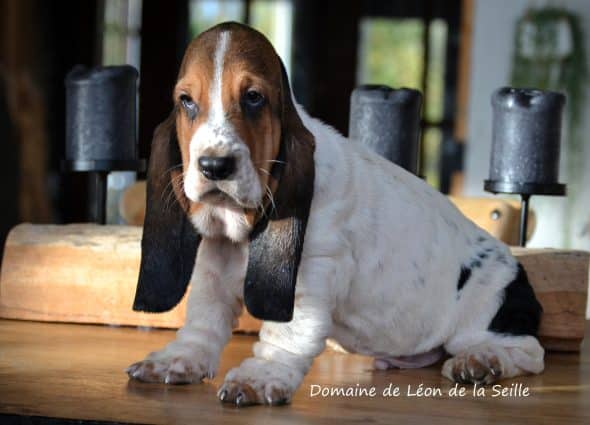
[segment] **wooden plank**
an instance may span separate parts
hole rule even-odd
[[[136,313],[131,309],[139,267],[141,228],[129,226],[101,226],[92,224],[60,225],[41,225],[21,224],[12,230],[7,240],[0,278],[0,317],[16,319],[62,322],[98,323],[176,328],[184,324],[185,300],[170,312],[159,314]],[[588,283],[589,253],[548,249],[543,250],[514,248],[514,253],[523,264],[545,312],[541,325],[540,334],[547,349],[578,350],[583,336]],[[259,330],[260,322],[244,313],[237,329],[252,332]]]
[[[504,388],[520,383],[532,393],[527,397],[492,397],[491,388],[486,389],[487,397],[473,397],[471,386],[466,386],[465,397],[448,397],[448,391],[453,385],[440,375],[440,365],[415,370],[373,371],[371,358],[357,355],[342,354],[327,350],[317,358],[290,405],[282,407],[258,407],[238,409],[221,405],[216,398],[216,392],[228,370],[250,355],[254,337],[234,336],[222,354],[219,371],[215,378],[202,384],[174,386],[129,382],[122,369],[174,339],[174,332],[161,330],[146,332],[131,328],[23,322],[0,320],[0,414],[10,414],[151,424],[192,423],[209,423],[234,425],[242,423],[295,424],[434,424],[499,423],[522,424],[590,424],[590,346],[586,345],[580,354],[564,353],[549,353],[546,357],[546,368],[543,374],[501,381]],[[379,397],[310,397],[311,385],[346,387],[377,388]],[[445,391],[441,397],[410,397],[405,393],[409,384],[414,389],[421,385]],[[401,387],[402,395],[394,398],[384,398],[381,391],[390,385]]]
[[[185,302],[171,311],[163,314],[150,314],[133,312],[131,308],[139,269],[140,242],[142,229],[138,227],[124,226],[101,226],[92,224],[54,225],[37,225],[24,224],[14,227],[7,239],[0,277],[0,317],[30,320],[94,323],[164,327],[179,327],[184,320]]]
[[[541,325],[542,342],[553,349],[570,351],[581,343],[584,331],[588,284],[589,253],[579,251],[566,251],[550,249],[537,249],[513,248],[513,252],[525,268],[530,280],[533,284],[538,298],[544,309]]]
[[[463,197],[449,196],[448,198],[464,215],[498,239],[509,245],[517,245],[519,241],[520,207],[520,202],[497,197],[491,198]],[[529,214],[527,240],[531,237],[534,232],[536,225],[536,217],[534,211],[530,209]]]

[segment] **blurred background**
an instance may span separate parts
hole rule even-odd
[[[420,89],[424,94],[420,168],[428,183],[447,194],[470,196],[492,196],[483,191],[483,180],[488,177],[492,119],[490,97],[493,90],[506,84],[564,91],[569,95],[563,131],[560,181],[568,182],[568,198],[534,197],[532,206],[537,214],[537,227],[529,246],[542,246],[590,249],[590,145],[586,135],[590,133],[586,47],[590,42],[590,2],[586,0],[428,0],[400,1],[355,0],[338,2],[306,0],[189,0],[150,1],[134,0],[0,0],[0,205],[0,237],[3,242],[8,230],[18,222],[63,223],[87,221],[88,181],[86,174],[61,174],[59,165],[65,150],[65,75],[76,63],[88,66],[131,64],[140,70],[138,139],[141,158],[148,158],[152,131],[170,113],[172,89],[183,53],[191,38],[216,23],[231,20],[248,23],[267,35],[287,66],[296,97],[310,113],[347,134],[350,94],[355,85],[371,83]],[[120,172],[109,175],[108,222],[120,222],[117,205],[119,193],[136,179],[135,173]]]

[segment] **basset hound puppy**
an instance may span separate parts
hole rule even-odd
[[[147,205],[142,244],[141,270],[133,309],[156,313],[174,308],[191,282],[186,322],[172,342],[126,369],[132,379],[173,384],[198,382],[215,375],[223,346],[228,342],[244,304],[252,315],[264,321],[252,356],[228,372],[218,394],[221,401],[238,405],[286,403],[291,399],[316,357],[324,350],[327,338],[332,338],[349,351],[374,357],[376,369],[427,366],[448,355],[441,374],[455,382],[488,384],[501,379],[544,370],[544,351],[535,336],[542,311],[524,272],[507,247],[465,218],[445,197],[417,177],[351,141],[309,115],[294,101],[285,69],[269,41],[257,31],[235,22],[215,26],[193,40],[186,51],[174,92],[174,111],[155,131],[149,167]]]

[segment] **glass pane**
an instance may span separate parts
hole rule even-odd
[[[421,89],[422,81],[424,48],[423,44],[424,24],[422,20],[415,19],[362,18],[360,26],[360,36],[359,67],[357,73],[357,84],[385,84],[395,88],[404,87]]]
[[[250,17],[251,25],[267,36],[275,48],[282,60],[287,70],[290,71],[291,57],[292,23],[293,12],[291,1],[287,0],[267,1],[269,0],[255,0],[251,2]]]
[[[440,163],[442,135],[442,131],[437,127],[427,127],[424,131],[422,139],[421,173],[429,184],[439,190],[440,184]]]
[[[102,44],[102,65],[111,65],[130,64],[139,69],[140,61],[140,38],[141,18],[142,0],[106,0],[104,6],[104,28]]]
[[[424,114],[427,122],[436,122],[443,119],[444,109],[444,85],[447,36],[447,22],[441,19],[436,19],[430,22],[429,41],[429,62],[426,75],[428,88],[427,89]]]
[[[189,26],[191,39],[203,31],[219,23],[226,21],[237,21],[239,22],[243,20],[245,8],[244,1],[240,0],[190,0],[189,7],[190,19]]]

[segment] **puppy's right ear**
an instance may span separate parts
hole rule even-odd
[[[182,176],[182,161],[176,133],[175,115],[173,112],[165,121],[158,126],[154,134],[147,176],[146,212],[143,230],[141,263],[133,310],[137,311],[154,312],[168,311],[178,304],[185,293],[191,277],[195,262],[197,251],[201,238],[188,218],[189,201],[184,194]]]

